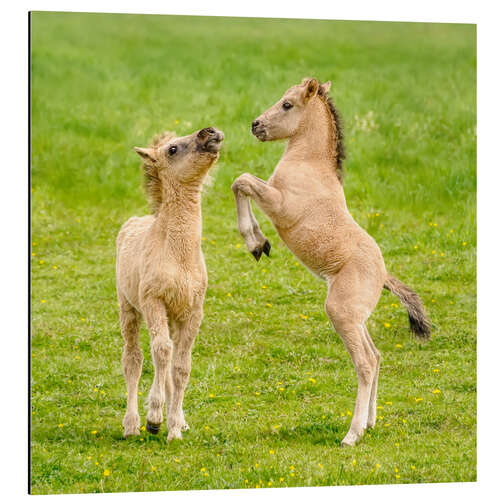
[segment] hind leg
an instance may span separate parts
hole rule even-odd
[[[127,389],[127,407],[125,415],[123,419],[124,437],[135,435],[139,435],[140,418],[138,412],[138,384],[142,369],[142,365],[144,357],[139,344],[139,337],[140,315],[126,300],[120,299],[120,318],[121,330],[124,341],[122,360],[123,372],[125,377]]]
[[[378,380],[380,364],[381,360],[381,356],[369,334],[365,324],[364,326],[365,336],[372,351],[374,355],[376,360],[376,364],[375,373],[371,389],[369,407],[367,423],[367,428],[373,428],[376,423],[377,399]]]
[[[372,294],[367,294],[367,280],[361,280],[356,271],[350,272],[346,270],[330,286],[325,306],[326,311],[336,331],[341,338],[353,362],[357,377],[358,387],[354,412],[349,431],[341,442],[342,446],[352,446],[361,438],[367,426],[372,392],[377,373],[378,359],[368,339],[365,322],[376,303]]]

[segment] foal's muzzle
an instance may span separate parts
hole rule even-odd
[[[218,152],[221,146],[222,141],[224,140],[224,136],[223,132],[213,127],[209,127],[200,130],[197,135],[197,140],[201,150],[205,152],[209,152],[214,153]]]
[[[257,137],[259,140],[264,141],[266,137],[267,133],[266,132],[265,127],[261,120],[257,119],[252,122],[251,130],[253,135]]]

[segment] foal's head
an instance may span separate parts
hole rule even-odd
[[[310,104],[317,95],[326,96],[330,88],[331,83],[327,82],[321,85],[315,78],[308,78],[303,80],[301,84],[293,86],[287,90],[281,99],[252,122],[252,132],[260,141],[269,141],[288,138],[294,135],[298,129]]]
[[[219,156],[219,152],[224,136],[223,132],[209,126],[185,137],[177,137],[171,132],[166,132],[156,137],[150,147],[146,148],[135,147],[134,150],[141,156],[144,161],[143,167],[145,176],[145,186],[152,205],[153,211],[156,212],[162,201],[164,189],[178,189],[180,185],[196,187],[201,187],[209,168],[215,163]]]

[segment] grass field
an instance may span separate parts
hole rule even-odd
[[[449,25],[35,13],[32,17],[32,264],[31,481],[33,493],[62,493],[466,481],[476,480],[476,195],[475,26]],[[322,310],[326,287],[295,261],[262,214],[255,212],[273,246],[272,256],[255,263],[237,232],[231,181],[245,170],[267,179],[281,154],[283,143],[259,144],[249,131],[250,121],[278,99],[285,89],[307,76],[333,80],[332,95],[344,118],[347,153],[345,191],[352,215],[380,243],[389,271],[420,292],[435,326],[431,341],[423,345],[410,337],[407,314],[386,291],[367,325],[383,357],[379,385],[379,422],[354,449],[340,449],[354,405],[356,379],[351,360]],[[206,189],[203,207],[205,255],[209,276],[205,318],[193,352],[193,368],[185,400],[186,417],[191,427],[181,442],[167,443],[165,430],[123,441],[121,423],[126,400],[120,360],[122,344],[114,285],[114,240],[121,224],[131,216],[149,213],[141,187],[140,162],[131,147],[146,145],[154,134],[167,128],[183,135],[211,124],[225,131],[226,138],[212,185]],[[153,377],[147,332],[142,328],[142,344],[146,357],[140,385],[140,416]]]

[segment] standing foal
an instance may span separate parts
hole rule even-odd
[[[338,114],[328,95],[330,82],[321,85],[316,79],[304,79],[302,83],[287,90],[281,99],[252,123],[252,132],[261,141],[289,139],[286,151],[267,182],[247,173],[240,176],[232,185],[236,201],[239,231],[245,240],[249,250],[258,261],[263,252],[268,256],[271,246],[261,231],[248,200],[252,198],[271,220],[281,238],[298,259],[314,273],[326,281],[328,288],[325,308],[329,318],[351,356],[357,374],[358,390],[353,418],[348,432],[342,441],[342,446],[354,445],[361,437],[367,427],[373,427],[376,422],[376,401],[380,356],[369,334],[365,323],[378,302],[383,287],[395,293],[408,310],[411,330],[419,337],[430,338],[430,324],[418,295],[401,282],[387,273],[382,255],[376,242],[354,220],[348,211],[342,185],[343,159],[342,133]]]
[[[138,435],[140,423],[137,401],[138,383],[141,374],[143,358],[139,342],[140,321],[143,315],[150,335],[150,344],[154,369],[154,379],[148,399],[147,430],[156,435],[163,420],[163,405],[167,405],[168,440],[181,437],[181,431],[188,428],[184,418],[182,403],[191,368],[191,349],[202,320],[204,298],[207,285],[207,275],[201,245],[201,193],[203,181],[209,169],[217,161],[223,133],[213,128],[206,128],[189,136],[178,138],[166,133],[156,139],[150,148],[134,148],[144,161],[145,185],[154,215],[130,218],[122,227],[117,238],[117,291],[120,310],[120,319],[124,345],[122,360],[128,395],[126,413],[123,420],[124,436]]]

